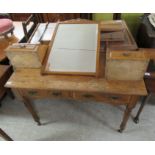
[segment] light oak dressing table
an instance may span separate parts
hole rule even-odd
[[[119,131],[122,132],[125,127],[130,114],[132,110],[135,106],[140,96],[143,96],[147,94],[144,82],[143,80],[138,82],[114,82],[116,81],[110,82],[106,81],[103,76],[103,70],[104,64],[102,60],[101,62],[100,69],[100,73],[101,77],[100,78],[77,76],[70,76],[48,75],[44,76],[40,75],[40,69],[20,69],[15,71],[9,80],[6,84],[6,87],[12,88],[13,91],[18,98],[23,101],[24,104],[32,115],[35,121],[40,125],[40,120],[31,102],[32,99],[47,98],[63,98],[79,100],[91,100],[100,101],[108,103],[115,105],[125,105],[126,107],[121,125]],[[105,53],[100,54],[103,56]]]
[[[145,96],[147,93],[144,82],[143,80],[137,81],[110,81],[106,80],[104,75],[105,63],[105,47],[100,49],[99,70],[99,78],[89,76],[69,75],[41,75],[41,69],[16,69],[11,77],[7,82],[5,86],[12,89],[17,98],[21,100],[24,104],[31,114],[34,120],[41,126],[40,119],[32,103],[31,104],[32,99],[51,98],[64,98],[78,100],[91,100],[108,103],[115,105],[122,105],[126,106],[122,122],[118,131],[121,132],[124,130],[131,112],[135,106],[140,96]],[[117,47],[117,49],[122,47],[130,50],[132,49],[136,49],[137,47],[132,37],[123,21],[124,30],[126,31],[122,32],[128,37],[124,42],[120,42],[116,44],[115,42],[107,42],[107,47],[113,48]]]

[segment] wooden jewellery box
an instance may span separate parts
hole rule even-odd
[[[23,43],[18,43],[20,44],[14,44],[10,46],[5,50],[6,52],[6,54],[14,68],[40,68],[42,64],[43,56],[44,58],[45,50],[47,49],[47,45],[43,45]]]
[[[146,54],[147,52],[143,50],[133,51],[126,51],[116,50],[118,51],[112,50],[108,50],[106,54],[106,61],[105,76],[107,80],[130,80],[128,81],[134,80],[132,81],[142,80],[148,65],[150,59],[148,55]]]

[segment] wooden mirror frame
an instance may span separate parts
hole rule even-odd
[[[98,77],[99,75],[99,66],[100,44],[100,24],[97,22],[89,20],[83,19],[72,19],[74,20],[69,20],[62,22],[58,22],[55,28],[53,36],[50,42],[49,47],[46,53],[44,58],[43,63],[41,70],[41,74],[44,75],[56,74],[67,75],[87,75],[94,76]],[[67,71],[65,72],[61,71],[63,72],[52,71],[54,72],[50,71],[47,71],[46,68],[48,60],[54,41],[59,25],[60,24],[98,24],[98,32],[97,41],[96,58],[96,72],[93,73],[89,72],[67,72]]]

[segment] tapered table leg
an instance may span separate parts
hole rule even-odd
[[[123,120],[120,126],[120,129],[118,130],[121,134],[125,128],[130,115],[132,110],[135,106],[139,98],[139,96],[132,96],[130,100],[130,102],[126,107],[126,109],[124,113]]]
[[[123,120],[120,126],[120,129],[118,130],[121,134],[122,133],[126,126],[128,120],[131,112],[133,110],[127,106],[126,107],[126,111],[125,109]]]
[[[13,141],[12,138],[10,138],[0,127],[0,136],[6,140],[9,141]]]
[[[148,99],[150,98],[151,94],[149,94],[149,95],[144,97],[141,104],[136,116],[136,118],[135,116],[133,120],[136,124],[139,123],[139,117]]]
[[[37,113],[32,105],[31,101],[27,98],[25,97],[21,97],[23,98],[23,102],[26,107],[31,114],[33,118],[38,124],[39,125],[41,125],[39,115],[38,117]]]

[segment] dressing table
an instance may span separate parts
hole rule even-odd
[[[34,120],[40,125],[41,125],[40,119],[32,103],[33,99],[54,98],[64,98],[74,100],[87,100],[87,101],[91,100],[96,101],[100,103],[105,102],[103,103],[108,103],[116,106],[119,105],[123,105],[126,107],[120,127],[118,131],[121,132],[125,129],[128,119],[140,96],[145,96],[147,93],[143,79],[138,81],[108,81],[105,77],[105,62],[106,48],[115,49],[121,49],[123,48],[129,50],[136,50],[137,46],[133,38],[124,21],[119,21],[123,28],[122,31],[125,37],[125,40],[119,42],[102,40],[103,38],[101,37],[101,47],[99,53],[100,54],[99,61],[99,68],[98,66],[99,76],[97,77],[92,76],[72,75],[56,75],[58,74],[42,75],[41,72],[41,68],[34,68],[36,69],[28,68],[16,68],[10,79],[7,82],[5,86],[12,89],[16,97],[23,102],[26,107],[31,114]],[[115,27],[115,22],[112,21],[108,23],[100,23],[101,31],[105,31],[103,24],[109,24]],[[46,49],[43,51],[46,53]],[[33,34],[32,39],[35,34]],[[41,43],[44,44],[44,42]]]

